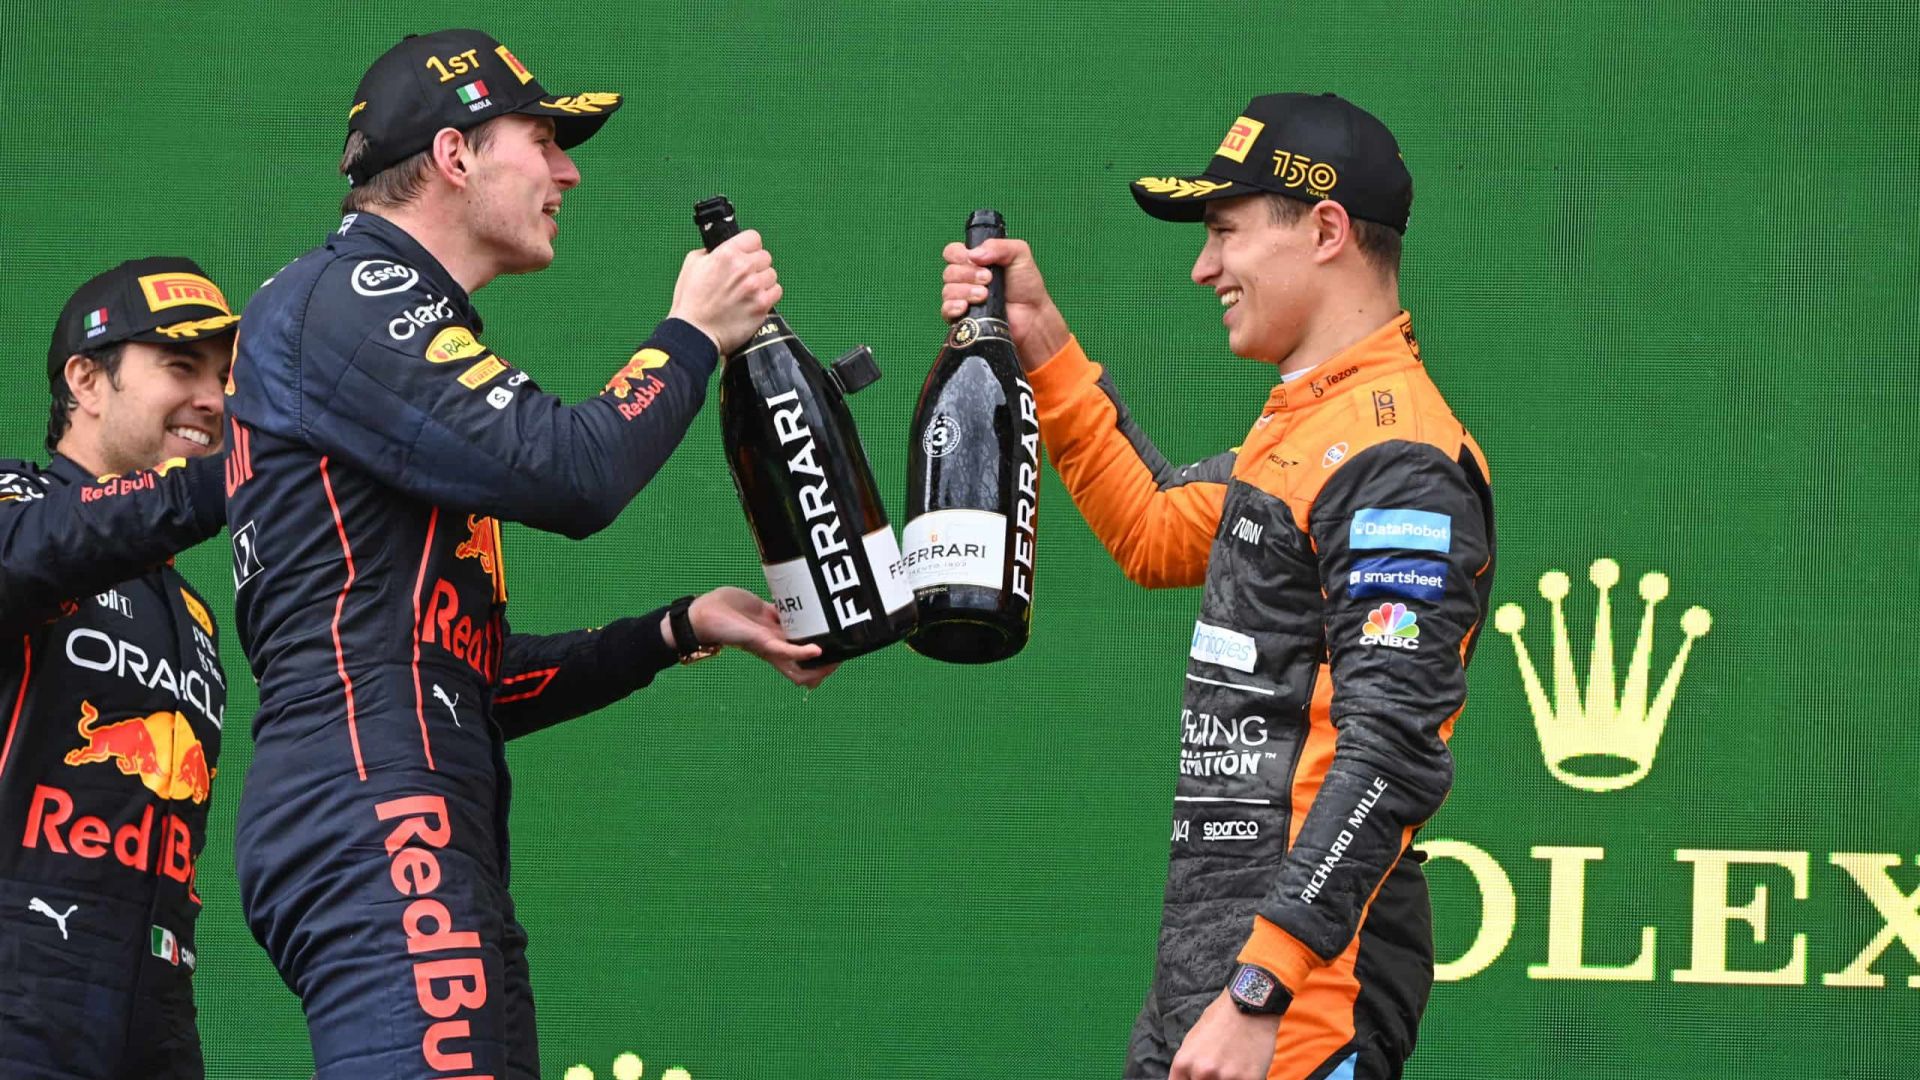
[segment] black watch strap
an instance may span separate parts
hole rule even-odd
[[[695,597],[688,595],[675,600],[669,605],[668,614],[669,626],[673,635],[675,648],[682,664],[690,664],[709,657],[721,651],[721,645],[702,645],[693,629],[690,617],[690,609]]]
[[[1276,1015],[1284,1012],[1291,1000],[1291,995],[1274,975],[1265,969],[1252,964],[1240,964],[1228,986],[1228,994],[1237,1008],[1243,1013],[1267,1015]]]

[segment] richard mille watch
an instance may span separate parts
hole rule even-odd
[[[1271,972],[1254,965],[1243,964],[1238,967],[1228,987],[1228,993],[1234,1004],[1241,1012],[1250,1014],[1275,1015],[1283,1013],[1292,997]]]

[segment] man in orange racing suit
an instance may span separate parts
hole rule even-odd
[[[946,248],[942,312],[951,319],[984,296],[989,266],[1004,266],[1011,330],[1038,402],[1043,437],[1078,508],[1131,579],[1149,588],[1206,584],[1185,678],[1182,756],[1156,974],[1132,1036],[1125,1075],[1200,1080],[1344,1080],[1401,1076],[1432,981],[1431,909],[1411,839],[1447,795],[1453,772],[1446,742],[1466,697],[1465,670],[1493,583],[1493,506],[1484,457],[1429,379],[1398,291],[1398,262],[1413,186],[1392,134],[1376,118],[1334,95],[1277,94],[1255,98],[1235,120],[1202,176],[1140,179],[1131,191],[1153,217],[1206,223],[1207,236],[1191,277],[1220,296],[1232,352],[1277,366],[1280,378],[1241,447],[1178,469],[1138,429],[1101,366],[1089,360],[1050,298],[1027,245],[1014,239]]]

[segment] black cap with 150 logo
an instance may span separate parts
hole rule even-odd
[[[1129,185],[1137,203],[1152,216],[1171,221],[1203,221],[1205,202],[1266,192],[1314,202],[1324,199],[1340,203],[1351,217],[1380,223],[1404,234],[1412,200],[1412,179],[1392,133],[1373,115],[1334,94],[1284,93],[1258,96],[1236,117],[1204,172],[1194,177],[1145,177]]]

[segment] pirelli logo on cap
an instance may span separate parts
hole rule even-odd
[[[231,315],[229,305],[220,289],[208,279],[199,275],[181,272],[139,276],[138,281],[150,310],[155,313],[176,306],[194,305],[212,307]]]
[[[1264,129],[1264,122],[1239,115],[1226,134],[1215,152],[1216,156],[1226,157],[1237,163],[1243,163],[1257,138]]]
[[[424,354],[428,361],[437,364],[475,358],[487,353],[487,348],[478,342],[472,331],[465,327],[453,326],[442,330],[431,340]]]

